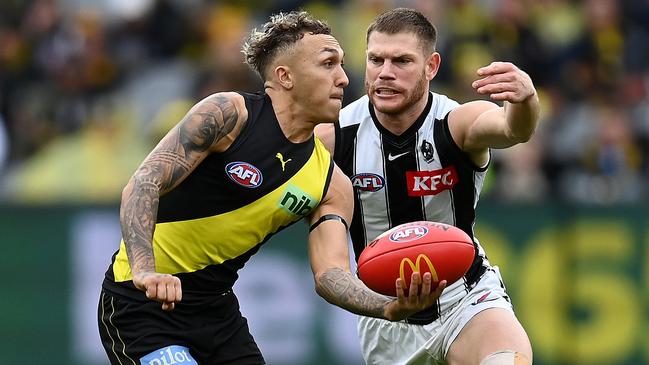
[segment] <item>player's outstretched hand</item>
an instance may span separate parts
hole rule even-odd
[[[410,284],[408,291],[408,295],[405,294],[404,287],[405,283],[400,277],[395,282],[396,287],[397,299],[387,304],[385,310],[385,317],[392,321],[397,321],[402,320],[433,305],[441,295],[447,283],[446,279],[441,281],[435,290],[431,290],[432,282],[431,274],[427,272],[423,275],[423,282],[419,272],[413,272],[411,277]]]
[[[135,274],[133,280],[135,286],[139,289],[145,292],[148,299],[154,300],[162,303],[162,309],[166,311],[172,311],[175,307],[175,303],[180,302],[182,298],[182,292],[180,279],[172,275],[153,272],[140,272],[142,273]]]
[[[519,103],[524,101],[536,94],[536,92],[532,81],[528,74],[521,70],[513,64],[508,62],[493,62],[489,65],[481,68],[477,70],[477,75],[483,78],[473,82],[472,87],[480,94],[484,95],[489,94],[490,98],[497,101],[507,101],[513,103]]]

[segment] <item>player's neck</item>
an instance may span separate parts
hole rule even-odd
[[[301,143],[306,141],[312,137],[315,124],[307,121],[305,121],[296,115],[288,113],[281,113],[277,112],[276,115],[281,129],[286,138],[293,143]]]
[[[309,121],[305,119],[304,113],[300,111],[297,103],[293,103],[288,97],[279,97],[279,95],[273,95],[269,93],[275,114],[281,129],[286,138],[293,143],[301,143],[307,141],[313,134],[315,123]]]

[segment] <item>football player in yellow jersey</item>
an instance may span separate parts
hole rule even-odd
[[[395,281],[398,298],[387,298],[370,290],[350,272],[346,225],[352,218],[353,204],[351,183],[334,164],[320,141],[314,138],[313,129],[318,123],[337,121],[348,79],[343,69],[343,51],[327,25],[304,12],[275,14],[261,29],[253,31],[242,49],[248,63],[264,80],[264,94],[228,92],[214,94],[197,103],[148,155],[123,190],[120,213],[123,240],[106,274],[99,303],[98,318],[102,342],[112,364],[163,364],[168,363],[201,364],[263,364],[264,360],[248,329],[231,289],[240,268],[272,234],[303,218],[308,219],[311,227],[308,239],[309,253],[317,293],[329,302],[354,313],[392,320],[401,320],[435,303],[444,287],[444,282],[435,290],[431,290],[431,276],[414,273],[408,297],[404,295],[403,280]]]

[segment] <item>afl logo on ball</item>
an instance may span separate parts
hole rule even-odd
[[[389,239],[390,241],[400,243],[409,242],[420,238],[425,236],[428,232],[428,228],[422,226],[418,226],[415,225],[411,226],[407,226],[396,231],[390,234]]]
[[[256,188],[260,186],[263,180],[263,177],[259,169],[252,165],[248,163],[244,162],[231,162],[225,166],[226,173],[231,180],[238,184],[247,188]]]

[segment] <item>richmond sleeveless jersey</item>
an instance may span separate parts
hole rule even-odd
[[[464,278],[446,288],[436,308],[414,316],[424,323],[429,322],[439,317],[439,311],[463,297],[477,281],[488,265],[484,252],[473,232],[476,206],[487,168],[475,166],[451,138],[447,119],[448,113],[459,104],[443,95],[430,93],[427,105],[422,114],[409,129],[399,136],[392,134],[379,123],[367,96],[363,97],[344,108],[340,115],[340,123],[336,125],[336,137],[334,159],[344,173],[350,177],[354,189],[355,209],[350,231],[356,257],[360,255],[366,244],[385,231],[402,223],[424,220],[441,222],[459,227],[473,238],[476,254],[475,260]]]
[[[237,272],[245,263],[273,234],[308,215],[320,202],[327,190],[333,170],[333,163],[330,155],[318,139],[314,138],[299,144],[290,142],[284,135],[277,120],[269,97],[264,94],[243,94],[249,115],[245,127],[226,152],[209,155],[177,188],[160,198],[153,244],[157,272],[173,274],[181,279],[184,301],[196,294],[216,293],[231,288],[238,276]],[[121,294],[140,297],[145,294],[133,291],[132,275],[123,240],[107,272],[103,287]]]

